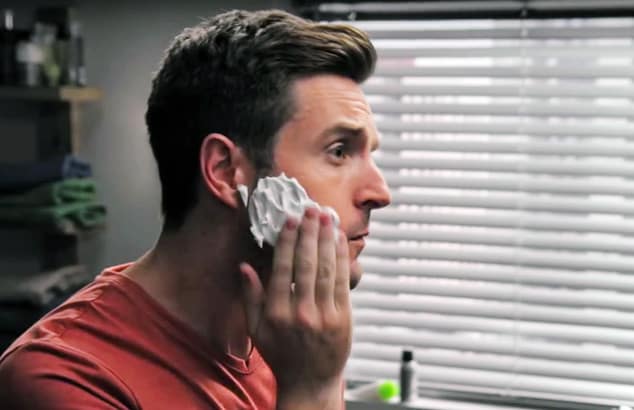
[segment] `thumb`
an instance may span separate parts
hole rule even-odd
[[[241,274],[242,284],[243,302],[247,319],[249,335],[255,338],[259,323],[260,317],[264,300],[264,289],[257,273],[251,265],[245,262],[239,265]]]

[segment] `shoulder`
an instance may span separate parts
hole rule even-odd
[[[26,408],[35,410],[44,409],[133,409],[138,407],[135,397],[129,388],[110,370],[91,355],[76,349],[55,338],[28,342],[13,348],[5,353],[0,360],[0,402],[7,408]]]

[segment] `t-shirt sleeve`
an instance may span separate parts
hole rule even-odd
[[[138,409],[138,403],[129,388],[118,378],[96,360],[88,355],[54,343],[37,343],[23,346],[5,354],[0,362],[0,401],[2,408],[13,409],[47,410]]]

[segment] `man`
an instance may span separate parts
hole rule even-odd
[[[359,86],[372,72],[377,55],[365,34],[347,25],[313,23],[280,11],[243,12],[233,10],[184,31],[171,45],[154,80],[145,116],[162,186],[163,230],[154,248],[136,262],[107,269],[90,284],[27,331],[0,358],[0,402],[3,408],[56,409],[336,409],[342,407],[343,368],[349,352],[351,328],[349,291],[359,280],[362,273],[357,261],[367,235],[370,210],[388,205],[391,197],[370,152],[378,146],[378,136],[369,107]],[[313,200],[338,211],[341,231],[336,241],[330,216],[312,207],[300,219],[288,218],[275,247],[260,249],[250,234],[248,217],[236,188],[243,183],[253,190],[259,177],[283,173],[299,180]]]

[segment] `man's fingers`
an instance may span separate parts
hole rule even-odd
[[[334,294],[335,304],[338,309],[349,309],[350,279],[350,267],[348,242],[345,235],[342,231],[339,231],[336,247],[336,259],[337,273],[335,279],[335,285]]]
[[[315,280],[318,264],[318,248],[317,248],[319,233],[319,216],[320,212],[315,208],[307,208],[301,224],[294,256],[296,306],[301,306],[312,309],[314,305]]]
[[[256,334],[260,319],[261,311],[265,296],[263,287],[258,275],[252,266],[247,263],[241,263],[239,267],[242,275],[242,286],[245,311],[247,319],[249,334],[253,338]]]
[[[335,278],[337,274],[335,234],[331,218],[328,214],[322,213],[319,218],[320,224],[318,251],[318,261],[317,276],[315,282],[315,299],[318,307],[324,312],[334,308],[334,290]]]
[[[290,318],[291,308],[291,285],[293,278],[293,263],[298,231],[298,222],[294,217],[289,217],[285,223],[283,228],[280,232],[276,243],[272,266],[271,274],[267,288],[267,310],[270,315],[280,319],[283,317]]]

